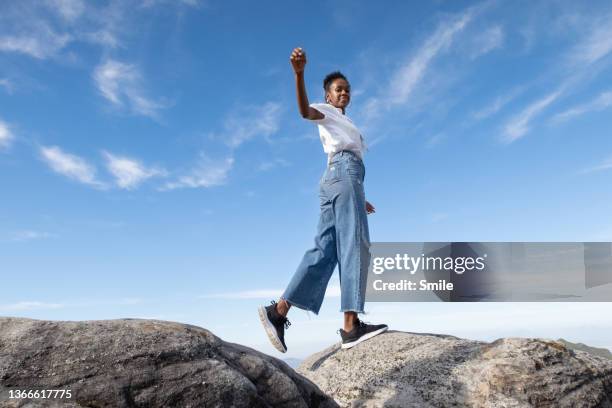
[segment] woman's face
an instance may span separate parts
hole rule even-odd
[[[344,110],[349,105],[350,99],[350,84],[345,80],[341,78],[337,78],[330,84],[326,93],[326,101],[330,104],[337,108]]]

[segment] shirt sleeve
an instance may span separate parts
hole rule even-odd
[[[319,123],[323,123],[327,118],[329,110],[329,106],[326,105],[328,104],[322,103],[313,103],[309,105],[309,106],[313,108],[325,116],[323,117],[325,118],[317,120],[313,120],[313,122]]]

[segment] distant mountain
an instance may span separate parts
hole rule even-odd
[[[282,360],[292,368],[295,369],[300,365],[303,360],[302,359],[294,358],[286,358]]]
[[[576,350],[584,351],[592,354],[598,356],[606,358],[612,360],[612,352],[605,348],[599,348],[588,346],[582,343],[573,343],[561,338],[557,340],[566,345],[566,347]]]

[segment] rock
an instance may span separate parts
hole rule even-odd
[[[445,335],[419,334],[390,331],[344,351],[337,344],[304,360],[297,371],[309,378],[343,407],[401,407],[405,408],[454,407],[520,408],[525,407],[576,408],[587,407],[612,408],[612,361],[585,352],[572,350],[557,341],[522,338],[503,338],[490,343],[467,340]]]
[[[241,345],[225,342],[207,330],[191,325],[156,320],[128,319],[93,321],[47,321],[18,318],[0,318],[0,407],[234,407],[336,407],[336,403],[320,391],[317,386],[297,373],[282,361]],[[9,389],[55,389],[71,390],[72,399],[57,400],[9,400]]]

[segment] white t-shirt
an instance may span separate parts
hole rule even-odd
[[[313,120],[317,123],[321,141],[323,145],[324,152],[328,154],[328,164],[334,154],[343,150],[349,150],[354,152],[362,159],[367,146],[359,130],[347,116],[343,114],[341,109],[326,103],[316,103],[309,105],[313,108],[322,113],[325,117],[319,120]]]

